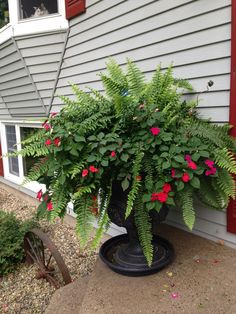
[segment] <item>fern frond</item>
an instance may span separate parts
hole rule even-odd
[[[226,148],[222,148],[224,149],[217,149],[215,152],[215,163],[222,168],[228,170],[230,173],[235,174],[236,174],[236,161],[234,155]]]
[[[92,242],[92,249],[93,249],[97,248],[101,240],[102,235],[106,232],[109,226],[110,221],[107,213],[105,212],[99,220],[98,224],[98,228],[97,228],[95,236]]]
[[[144,210],[143,205],[141,198],[140,199],[139,197],[135,203],[135,223],[137,227],[138,234],[140,243],[147,261],[148,265],[151,266],[153,257],[152,233],[152,226],[150,217],[148,213]]]
[[[201,187],[199,191],[197,193],[198,196],[200,201],[207,206],[213,208],[217,210],[221,210],[224,209],[224,204],[221,197],[220,196],[219,192],[214,187],[212,184],[212,178],[205,178],[201,180],[200,187]]]
[[[218,176],[216,179],[217,182],[219,187],[228,197],[232,197],[234,200],[236,196],[236,190],[235,181],[232,175],[229,174],[227,170],[218,168]]]
[[[128,197],[126,210],[125,217],[126,218],[130,215],[131,211],[132,211],[135,200],[139,192],[139,188],[141,187],[141,183],[140,181],[136,179],[140,174],[141,167],[142,163],[142,160],[144,156],[144,154],[142,151],[138,150],[138,151],[136,154],[136,159],[135,157],[132,173],[133,177],[133,181],[130,192],[129,191]]]
[[[142,93],[145,86],[144,79],[144,75],[140,70],[135,64],[135,63],[128,59],[127,66],[127,79],[129,91],[130,91],[132,95],[139,99]]]
[[[192,230],[193,227],[195,222],[195,211],[193,205],[193,193],[192,189],[186,189],[182,191],[179,191],[178,197],[178,201],[177,201],[180,208],[182,209],[183,213],[183,219],[185,223],[190,230]]]
[[[91,231],[92,231],[93,227],[94,216],[93,215],[91,209],[93,205],[92,200],[92,198],[87,194],[82,197],[74,202],[74,210],[77,215],[76,220],[77,221],[76,226],[76,231],[79,238],[80,243],[82,247],[86,247],[85,246],[89,239]]]
[[[37,181],[41,176],[46,175],[49,168],[49,165],[47,161],[47,156],[46,158],[42,158],[36,163],[34,165],[29,171],[28,175],[27,176],[24,180],[22,184],[24,184],[23,185],[32,181]]]

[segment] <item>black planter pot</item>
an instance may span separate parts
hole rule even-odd
[[[153,246],[154,250],[153,257],[153,264],[149,267],[147,263],[138,238],[137,229],[134,222],[134,209],[129,217],[125,220],[125,214],[128,192],[124,192],[119,182],[114,182],[112,188],[112,195],[109,207],[108,213],[110,220],[118,226],[126,228],[127,234],[114,237],[107,241],[101,246],[99,254],[104,263],[108,265],[112,270],[121,274],[129,276],[142,276],[152,274],[157,272],[169,264],[173,260],[174,254],[174,247],[166,239],[153,235]],[[150,214],[152,221],[153,230],[156,230],[157,226],[165,219],[168,213],[168,207],[163,206],[159,213],[153,210]]]

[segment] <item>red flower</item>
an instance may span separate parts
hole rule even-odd
[[[191,179],[190,178],[189,174],[185,172],[182,176],[182,180],[183,182],[187,182]]]
[[[93,201],[97,201],[97,196],[96,195],[92,195],[92,199]]]
[[[157,200],[161,202],[162,203],[166,202],[166,201],[168,197],[167,193],[163,192],[158,192],[160,193],[153,192],[151,196],[151,201],[157,201]]]
[[[51,125],[47,122],[49,121],[47,119],[42,125],[45,130],[47,131],[51,129]]]
[[[96,216],[98,215],[98,208],[94,207],[91,208],[93,214]]]
[[[140,176],[136,176],[136,180],[139,181],[143,180],[142,179],[142,177]]]
[[[163,192],[168,193],[171,191],[171,185],[169,183],[165,183],[163,187]]]
[[[61,145],[61,141],[59,137],[58,137],[54,139],[54,142],[55,146],[59,147]]]
[[[173,167],[171,170],[171,175],[173,179],[175,176],[175,169]]]
[[[51,141],[52,140],[48,139],[45,141],[45,145],[47,145],[47,146],[51,145]]]
[[[50,196],[46,195],[44,197],[44,201],[48,201],[49,197]]]
[[[82,172],[82,177],[86,177],[87,176],[89,171],[86,169],[85,168]]]
[[[213,168],[214,164],[214,161],[210,160],[206,159],[208,160],[205,160],[205,164],[210,168]]]
[[[197,169],[197,165],[192,161],[190,161],[192,160],[188,161],[188,168],[193,169],[191,170],[196,170]]]
[[[191,161],[191,156],[189,155],[185,155],[185,160],[187,161]]]
[[[38,191],[36,198],[37,198],[40,202],[43,194],[42,191],[42,189]]]
[[[155,136],[159,134],[160,133],[160,129],[156,127],[152,127],[151,129],[150,127],[150,130],[153,136],[154,135]]]
[[[206,171],[205,174],[206,176],[213,175],[216,173],[216,169],[217,168],[213,167],[211,169]]]
[[[49,211],[53,210],[53,206],[51,201],[47,203],[47,210]]]
[[[95,173],[99,171],[96,167],[92,166],[90,166],[89,169],[92,173]]]
[[[112,156],[110,157],[115,157],[116,156],[116,152],[114,151],[112,151],[110,155]]]
[[[56,116],[57,114],[57,112],[53,112],[49,115],[52,117]]]

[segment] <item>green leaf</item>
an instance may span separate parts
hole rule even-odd
[[[101,165],[107,167],[109,163],[108,160],[104,160],[106,159],[102,160]]]
[[[192,158],[192,160],[196,162],[197,161],[199,160],[200,156],[200,154],[199,153],[195,153],[191,156]]]
[[[106,153],[107,149],[106,147],[101,147],[99,150],[100,154],[104,155]]]
[[[150,201],[151,199],[151,194],[144,194],[142,198],[142,201],[145,203]]]
[[[174,155],[174,158],[177,162],[182,163],[184,163],[185,162],[184,157],[180,155],[176,155],[175,157]]]
[[[175,203],[172,197],[168,197],[167,202],[166,200],[166,204],[175,206]]]
[[[176,182],[175,183],[177,186],[177,191],[180,191],[184,189],[184,183],[181,181]]]
[[[79,155],[78,151],[74,148],[73,147],[70,151],[70,154],[74,156],[78,157]]]
[[[88,137],[88,141],[95,141],[97,139],[96,136],[92,135]]]
[[[94,155],[90,155],[87,159],[88,162],[91,163],[89,162],[94,162],[96,160],[96,156]]]
[[[127,176],[122,182],[121,184],[123,191],[127,190],[130,184],[127,178]]]
[[[162,165],[162,168],[163,170],[167,169],[171,167],[171,163],[169,161],[165,161]]]
[[[121,160],[125,162],[127,162],[127,161],[129,157],[129,155],[124,153],[121,155]]]
[[[85,137],[77,135],[75,135],[74,138],[76,142],[86,142],[86,141]]]
[[[155,208],[155,202],[150,202],[146,204],[146,208],[149,210],[151,210]]]
[[[195,188],[199,189],[200,187],[200,182],[199,177],[198,179],[195,175],[192,180],[190,182],[191,185]]]
[[[160,210],[162,207],[162,203],[161,202],[157,202],[156,200],[155,205],[155,210],[158,212],[160,212]]]
[[[201,151],[199,152],[200,156],[204,157],[209,158],[209,153],[206,151]]]

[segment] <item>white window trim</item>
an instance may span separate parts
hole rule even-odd
[[[8,125],[14,125],[16,129],[16,131],[17,150],[21,150],[20,137],[20,127],[42,128],[41,123],[42,122],[33,122],[13,121],[4,121],[0,122],[0,130],[1,140],[2,152],[3,156],[8,153],[7,144],[6,134],[6,130],[5,126]],[[3,157],[4,177],[7,180],[19,185],[23,185],[22,184],[25,178],[24,176],[23,169],[23,160],[22,156],[18,156],[19,170],[19,176],[14,175],[9,172],[9,160],[7,157]],[[34,192],[38,192],[42,187],[43,191],[46,188],[42,185],[41,185],[37,182],[30,182],[26,184],[25,183],[24,187]]]
[[[10,23],[3,27],[0,31],[0,44],[4,42],[8,39],[14,36],[20,36],[48,32],[59,30],[68,29],[68,22],[65,16],[65,0],[58,0],[58,13],[40,17],[20,20],[19,17],[19,0],[8,0],[9,9],[9,13]]]

